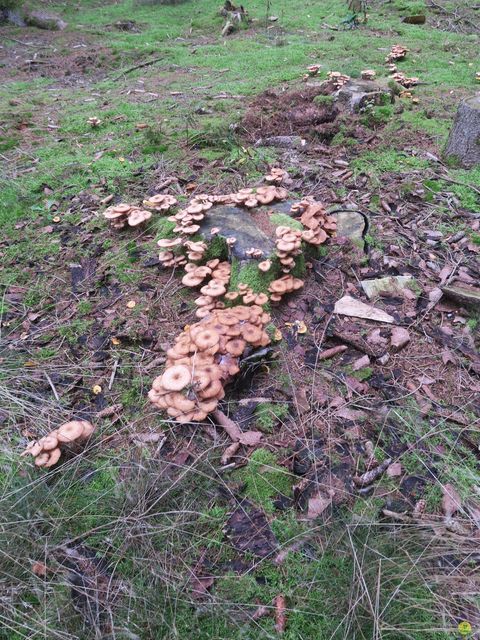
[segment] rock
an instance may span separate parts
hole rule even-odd
[[[274,137],[261,138],[255,143],[255,147],[270,146],[279,148],[300,149],[304,148],[307,144],[305,139],[304,139],[299,136],[272,136]]]
[[[338,108],[354,113],[359,111],[369,105],[379,106],[393,102],[393,94],[386,82],[362,80],[351,80],[338,91],[335,98],[335,103]]]
[[[413,276],[408,275],[406,276],[393,276],[375,279],[376,280],[362,280],[360,284],[368,298],[371,299],[385,292],[395,295],[407,287],[414,282]]]
[[[480,307],[480,290],[476,289],[470,289],[454,286],[446,286],[441,289],[446,297],[450,298],[459,304],[470,307]]]
[[[393,327],[390,342],[391,345],[395,351],[399,351],[405,347],[410,341],[410,335],[408,331],[402,327]]]
[[[24,17],[25,25],[36,27],[40,29],[56,31],[59,30],[63,30],[67,27],[67,23],[62,20],[59,16],[41,11],[26,11]]]
[[[366,304],[348,295],[335,302],[334,313],[347,316],[367,319],[387,323],[394,323],[394,318],[390,315],[382,310]]]

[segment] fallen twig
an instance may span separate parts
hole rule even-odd
[[[277,632],[281,634],[285,631],[286,621],[286,600],[285,596],[280,594],[276,597],[275,602],[275,628]]]
[[[158,57],[146,62],[140,63],[124,70],[123,72],[111,80],[115,82],[119,80],[124,76],[134,71],[151,65],[163,60],[163,55],[162,57]]]
[[[367,486],[382,475],[386,470],[391,463],[393,459],[388,458],[375,468],[365,473],[360,476],[354,476],[352,479],[354,483],[358,486]]]

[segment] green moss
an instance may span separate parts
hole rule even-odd
[[[226,239],[221,236],[215,236],[209,241],[207,249],[204,256],[204,262],[208,261],[212,259],[219,259],[223,261],[228,259],[228,246],[226,242]]]
[[[274,512],[273,498],[281,496],[291,496],[293,479],[290,473],[284,468],[277,465],[275,456],[267,450],[259,448],[255,451],[250,458],[247,467],[237,472],[235,475],[238,479],[245,483],[245,495],[270,513]]]
[[[333,105],[334,101],[334,96],[328,95],[319,95],[314,98],[314,103],[318,105],[319,106],[329,106]]]
[[[264,431],[271,432],[277,424],[287,417],[289,410],[287,403],[280,403],[276,404],[272,403],[262,403],[256,408],[255,413],[256,424],[258,428]]]
[[[293,229],[299,230],[303,230],[304,228],[301,222],[284,213],[272,213],[269,219],[272,224],[277,227],[280,226],[286,226]]]
[[[245,265],[241,266],[239,261],[233,258],[230,285],[230,290],[237,290],[239,283],[244,283],[253,289],[254,292],[258,293],[262,292],[267,294],[270,283],[277,277],[276,270],[273,266],[269,271],[264,273],[258,269],[258,261],[250,261]]]
[[[356,371],[352,372],[351,375],[360,381],[368,380],[373,374],[373,368],[371,367],[366,367]]]

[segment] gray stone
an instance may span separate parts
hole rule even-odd
[[[339,89],[335,97],[335,105],[341,109],[354,113],[363,109],[368,105],[372,105],[377,106],[393,102],[393,94],[385,81],[351,80],[345,85]]]
[[[464,306],[471,307],[480,308],[480,289],[468,289],[456,286],[446,286],[441,288],[442,291],[445,296]]]

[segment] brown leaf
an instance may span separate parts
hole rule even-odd
[[[295,389],[294,394],[294,398],[297,410],[300,416],[306,413],[310,410],[310,404],[307,398],[306,387],[300,387]]]
[[[398,462],[394,462],[396,463],[393,463],[388,467],[386,472],[387,476],[392,477],[397,477],[402,475],[403,471],[402,464]]]
[[[451,484],[447,483],[442,488],[443,495],[442,504],[442,509],[444,513],[447,518],[451,518],[461,507],[461,499],[458,493],[455,488]]]
[[[208,589],[214,584],[214,578],[210,576],[208,577],[201,577],[193,576],[189,582],[191,593],[194,598],[202,598],[208,593]]]
[[[36,563],[33,563],[31,568],[33,573],[37,576],[40,577],[44,577],[47,575],[48,571],[48,567],[43,563],[39,562],[34,562]]]
[[[332,497],[328,496],[325,496],[319,493],[314,497],[310,498],[308,501],[307,519],[313,519],[321,515],[326,508],[330,505],[332,501]]]
[[[221,464],[224,465],[228,464],[233,456],[235,455],[240,447],[240,442],[235,442],[226,448],[221,457]]]
[[[239,440],[240,443],[247,446],[254,446],[260,443],[263,436],[262,432],[256,431],[246,431],[241,434]]]
[[[441,357],[443,363],[446,364],[450,363],[455,364],[457,364],[457,360],[455,356],[451,351],[447,350],[446,350],[442,352]]]

